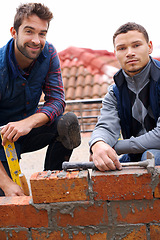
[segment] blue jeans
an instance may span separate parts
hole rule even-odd
[[[15,144],[17,154],[19,159],[21,158],[21,154],[38,150],[48,145],[44,163],[44,170],[62,170],[62,163],[65,161],[69,161],[69,159],[71,155],[73,150],[70,150],[64,147],[61,142],[57,141],[56,139],[58,135],[57,128],[57,124],[60,117],[59,117],[50,125],[45,125],[41,127],[32,129],[30,133],[24,136],[19,138],[19,139]],[[11,177],[7,162],[6,161],[2,161],[2,163],[8,175]],[[1,189],[0,190],[0,196],[4,195]]]
[[[147,156],[147,151],[151,152],[154,155],[155,159],[155,165],[158,166],[160,165],[160,150],[154,149],[150,149],[146,150],[143,154],[125,154],[120,158],[120,162],[130,162],[135,161],[133,162],[138,161],[142,161],[146,160]]]

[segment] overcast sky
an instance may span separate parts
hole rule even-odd
[[[150,39],[153,43],[154,49],[154,55],[160,56],[160,48],[158,49],[160,45],[159,8],[160,3],[159,0],[145,1],[147,0],[135,0],[131,1],[127,0],[55,0],[45,0],[43,1],[33,1],[43,3],[48,6],[53,13],[54,17],[51,23],[48,34],[47,39],[50,42],[55,46],[58,52],[63,50],[70,46],[72,46],[113,51],[112,36],[119,26],[129,21],[133,21],[143,25],[149,33]],[[16,9],[20,3],[25,3],[31,1],[17,0],[4,0],[0,10],[1,33],[0,42],[0,48],[10,39],[10,28],[13,24],[13,20]]]

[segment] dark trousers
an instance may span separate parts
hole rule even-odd
[[[58,136],[57,127],[57,123],[60,117],[55,120],[53,124],[49,125],[45,125],[41,127],[33,129],[32,129],[30,133],[25,136],[21,137],[15,144],[17,153],[19,160],[21,154],[38,150],[48,145],[44,163],[44,170],[62,170],[62,163],[65,161],[69,161],[69,159],[71,155],[73,150],[66,149],[62,144],[62,143],[56,140]],[[6,170],[8,175],[10,176],[10,172],[6,161],[2,161],[3,165]],[[0,188],[0,196],[4,196],[3,192]]]

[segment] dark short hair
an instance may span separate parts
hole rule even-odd
[[[49,9],[49,8],[40,3],[28,3],[26,4],[22,4],[16,9],[16,13],[14,18],[14,22],[13,26],[16,31],[17,32],[24,19],[24,18],[28,18],[30,16],[35,14],[36,15],[41,19],[49,21],[48,22],[48,27],[51,20],[52,20],[53,16],[52,12]]]
[[[115,33],[114,32],[113,39],[113,44],[115,44],[115,39],[119,34],[126,33],[129,31],[133,31],[135,30],[142,33],[143,34],[145,39],[148,44],[149,40],[149,37],[147,32],[145,28],[139,24],[137,24],[134,22],[129,22],[119,27]]]

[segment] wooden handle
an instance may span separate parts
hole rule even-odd
[[[28,184],[25,176],[22,172],[20,175],[19,173],[19,177],[21,185],[25,195],[29,196],[30,194]]]

